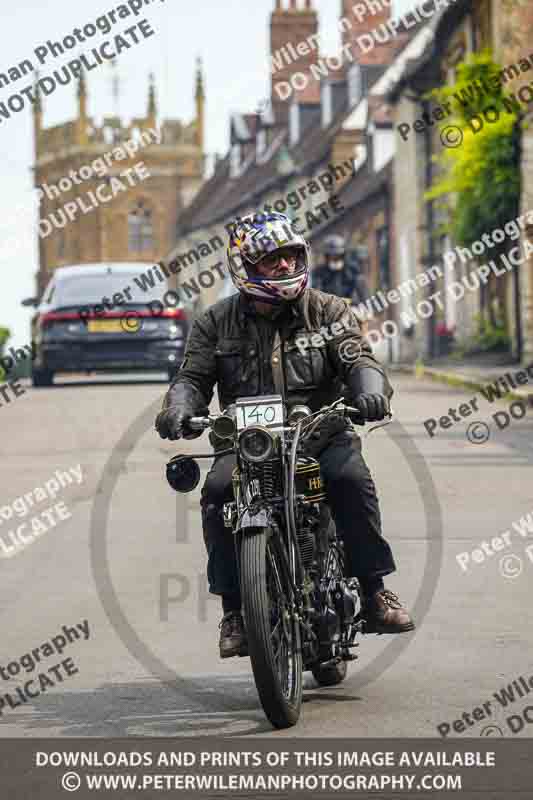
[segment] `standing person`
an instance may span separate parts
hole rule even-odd
[[[290,220],[280,213],[249,216],[232,224],[228,254],[230,277],[239,293],[216,303],[193,323],[182,366],[165,399],[155,427],[163,439],[196,438],[186,423],[191,417],[206,414],[217,383],[220,408],[224,410],[238,398],[280,393],[288,408],[303,403],[315,411],[338,398],[345,384],[349,401],[357,407],[363,420],[382,420],[389,412],[392,389],[384,371],[361,334],[359,322],[344,300],[308,287],[310,248],[304,237],[293,228]],[[402,633],[414,629],[414,623],[395,595],[384,587],[383,578],[396,570],[390,546],[382,535],[379,505],[375,486],[361,451],[361,439],[347,423],[331,432],[319,457],[327,498],[336,524],[345,542],[347,575],[359,578],[368,633]],[[236,462],[234,453],[217,456],[203,486],[201,501],[203,531],[208,554],[208,577],[210,592],[221,596],[223,613],[219,646],[221,658],[246,654],[246,641],[233,536],[224,525],[223,505],[233,499],[231,479]],[[302,355],[296,343],[298,338],[336,325],[343,333],[329,337],[322,347],[309,347]],[[346,345],[362,354],[356,361],[347,363],[342,354]]]

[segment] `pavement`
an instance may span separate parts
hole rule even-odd
[[[531,695],[515,693],[507,708],[494,696],[521,676],[532,676],[533,614],[530,589],[533,567],[533,531],[526,526],[532,511],[533,413],[497,431],[482,445],[467,440],[465,421],[429,436],[423,421],[465,402],[472,391],[399,373],[394,375],[396,422],[364,439],[364,452],[378,488],[385,535],[394,552],[398,570],[386,582],[413,611],[418,630],[405,636],[365,636],[343,684],[328,689],[318,687],[307,673],[301,721],[293,730],[272,732],[259,703],[248,658],[218,659],[219,600],[207,593],[198,488],[184,498],[172,493],[164,478],[166,461],[177,452],[208,453],[206,438],[174,444],[158,439],[152,423],[166,387],[164,380],[68,379],[49,389],[32,390],[0,410],[0,536],[9,549],[19,540],[19,550],[0,552],[0,737],[198,736],[215,735],[258,737],[439,737],[439,727],[450,737],[532,735]],[[64,474],[81,474],[83,480],[67,483]],[[25,510],[20,498],[31,497],[35,506]],[[39,515],[42,524],[34,534],[31,522]],[[481,407],[485,416],[494,410],[487,404]],[[62,502],[60,511],[41,516]],[[201,459],[202,477],[210,463]]]
[[[466,389],[479,390],[501,378],[505,380],[508,375],[517,386],[512,386],[507,394],[512,399],[523,399],[528,400],[533,397],[533,362],[520,364],[499,359],[499,363],[493,363],[489,360],[485,364],[469,361],[462,362],[441,360],[427,364],[399,364],[390,366],[389,371],[411,374],[420,379],[426,378],[452,386]],[[515,374],[524,370],[528,375],[528,382],[520,385],[516,382]],[[527,367],[531,367],[531,372],[527,373]]]

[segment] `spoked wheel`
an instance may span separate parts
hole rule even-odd
[[[294,726],[299,718],[302,699],[302,657],[297,626],[290,613],[290,588],[286,584],[281,558],[275,540],[268,529],[257,529],[257,533],[247,533],[242,542],[241,557],[241,588],[246,624],[249,651],[256,685],[262,706],[270,722],[278,729]]]

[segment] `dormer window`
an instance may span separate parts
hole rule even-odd
[[[230,177],[234,178],[238,177],[241,165],[242,151],[241,144],[237,143],[232,145],[230,157]]]
[[[267,133],[266,129],[261,129],[257,132],[256,139],[256,151],[257,161],[261,158],[266,151],[267,147]]]
[[[289,116],[289,140],[291,148],[299,142],[301,133],[300,114],[300,107],[298,103],[292,103],[290,107]]]

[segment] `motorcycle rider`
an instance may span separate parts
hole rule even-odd
[[[367,283],[356,262],[351,262],[347,259],[345,238],[340,235],[331,235],[324,242],[324,252],[325,264],[313,270],[311,278],[313,288],[347,299],[355,306],[366,301],[369,297]]]
[[[194,416],[207,415],[216,382],[221,410],[234,403],[237,398],[280,393],[288,407],[303,403],[315,411],[339,397],[343,383],[350,390],[346,400],[358,408],[363,420],[382,420],[388,413],[392,387],[361,333],[357,319],[345,300],[307,287],[310,267],[310,247],[288,218],[276,212],[239,218],[229,227],[228,270],[238,293],[214,304],[193,323],[182,365],[163,402],[163,408],[156,420],[156,428],[163,439],[194,438],[202,433],[189,430],[187,420]],[[317,455],[329,505],[339,533],[345,542],[347,576],[358,576],[363,596],[363,610],[367,633],[399,633],[412,630],[415,625],[395,594],[384,588],[383,577],[396,570],[389,543],[382,537],[379,504],[373,480],[361,453],[361,439],[344,419],[337,419],[337,428],[330,430]],[[234,453],[215,457],[202,490],[201,504],[203,531],[208,557],[209,592],[222,596],[223,614],[219,647],[221,658],[246,654],[246,637],[242,615],[233,533],[223,525],[223,505],[233,499],[231,476],[236,463]],[[303,354],[294,342],[306,334],[315,343],[314,333],[332,328],[338,333],[324,337],[322,347],[309,346]],[[212,439],[216,450],[226,446]]]

